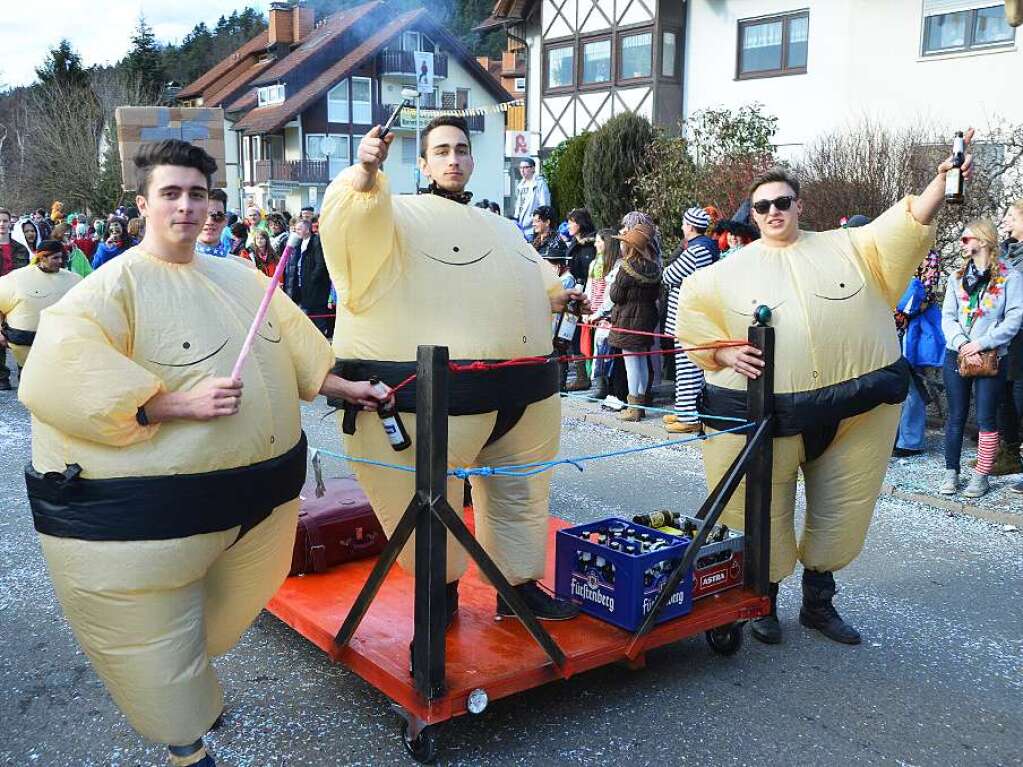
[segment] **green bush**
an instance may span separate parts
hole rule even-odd
[[[646,154],[653,137],[653,128],[647,119],[630,112],[625,112],[610,119],[590,138],[586,147],[582,170],[582,179],[586,205],[597,225],[615,227],[622,216],[636,207],[636,182],[644,171]]]
[[[593,134],[588,131],[560,143],[543,163],[543,172],[551,190],[554,208],[559,221],[564,219],[568,212],[573,209],[586,206],[583,182],[583,165],[586,149]]]

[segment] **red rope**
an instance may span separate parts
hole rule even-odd
[[[584,327],[618,332],[623,333],[667,339],[676,340],[676,337],[670,334],[626,329],[613,326],[605,327],[589,323],[580,323],[579,326]]]

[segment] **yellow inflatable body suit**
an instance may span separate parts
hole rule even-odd
[[[42,311],[57,302],[82,279],[78,274],[62,269],[53,273],[46,273],[34,263],[15,270],[0,278],[0,315],[4,315],[3,335],[8,339],[11,350],[19,366],[23,367],[26,363]]]
[[[289,569],[298,510],[298,493],[305,475],[305,439],[300,427],[299,399],[315,398],[334,359],[327,342],[282,291],[274,298],[243,373],[244,390],[238,414],[205,422],[182,420],[142,426],[137,409],[158,393],[187,390],[209,377],[228,377],[265,290],[267,278],[228,259],[198,256],[188,264],[169,264],[135,247],[89,277],[44,313],[18,395],[33,415],[33,455],[26,477],[35,523],[58,598],[78,640],[119,707],[139,734],[162,744],[190,744],[205,734],[222,710],[222,692],[208,658],[229,651],[283,580]]]
[[[391,197],[385,175],[377,173],[375,187],[367,192],[354,191],[345,172],[331,184],[324,197],[319,227],[326,261],[339,298],[334,348],[339,361],[336,372],[355,381],[376,375],[392,387],[414,371],[418,345],[448,346],[451,361],[498,360],[552,353],[550,295],[562,289],[554,273],[524,240],[514,223],[486,211],[433,195]],[[560,407],[556,364],[476,373],[451,373],[448,466],[502,466],[548,460],[557,454],[560,432]],[[477,477],[472,480],[477,537],[513,585],[543,577],[549,497],[548,473],[532,477]],[[391,533],[414,494],[414,475],[360,464],[352,465],[387,533]],[[374,413],[359,414],[355,433],[345,436],[346,451],[352,456],[414,466],[415,448],[394,453]],[[465,571],[466,553],[450,538],[447,580],[454,581]],[[398,393],[398,409],[410,414],[416,405],[412,385]],[[451,479],[447,496],[456,508],[462,498],[462,481]],[[403,567],[411,568],[414,549],[411,542],[400,557]],[[414,416],[403,419],[410,438],[415,439]]]
[[[933,228],[919,224],[910,214],[908,197],[866,226],[818,233],[801,232],[796,243],[782,248],[767,247],[760,240],[745,247],[736,255],[687,278],[680,293],[678,338],[688,347],[745,337],[756,307],[769,305],[776,333],[775,384],[778,428],[774,442],[771,578],[776,583],[793,572],[797,557],[808,570],[836,571],[852,561],[862,548],[891,452],[909,379],[892,319],[892,309],[933,241]],[[690,355],[708,374],[700,408],[703,414],[746,417],[746,378],[714,362],[712,352],[695,352]],[[745,436],[727,434],[705,441],[703,450],[708,486],[715,486],[745,442]],[[794,526],[796,481],[801,468],[806,483],[806,525],[798,543]],[[722,518],[727,526],[744,527],[744,487],[739,487]],[[719,428],[736,425],[707,418],[708,426]]]

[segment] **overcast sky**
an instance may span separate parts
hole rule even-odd
[[[30,84],[36,79],[34,69],[42,63],[48,50],[56,46],[62,38],[67,38],[82,58],[84,66],[117,62],[126,53],[140,12],[144,13],[158,40],[162,42],[179,42],[198,22],[205,21],[211,28],[220,16],[250,5],[265,10],[269,4],[263,0],[204,0],[197,2],[182,0],[49,0],[36,4],[29,0],[3,0],[4,11],[0,23],[4,44],[0,46],[0,84],[11,86]]]

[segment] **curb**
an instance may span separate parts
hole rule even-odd
[[[1021,518],[1019,514],[1002,512],[945,497],[899,489],[894,485],[886,483],[882,486],[880,495],[916,503],[944,512],[950,516],[965,515],[996,524],[1020,526]],[[562,413],[567,416],[639,436],[662,441],[672,436],[660,428],[660,419],[651,418],[641,422],[623,422],[616,419],[616,414],[604,412],[594,403],[592,409],[589,402],[585,404],[562,397]]]

